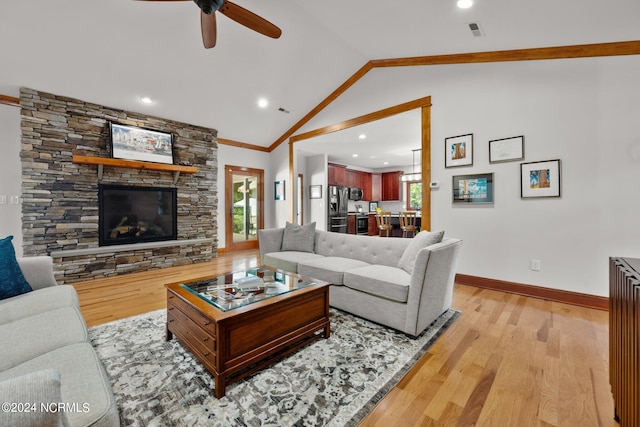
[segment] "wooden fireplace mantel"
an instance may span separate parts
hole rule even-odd
[[[195,174],[199,170],[193,166],[187,166],[170,164],[166,164],[110,158],[97,157],[80,155],[73,155],[72,162],[76,164],[94,165],[98,165],[98,179],[102,180],[104,166],[137,169],[173,172],[174,176],[174,184],[176,184],[181,173],[190,174]]]

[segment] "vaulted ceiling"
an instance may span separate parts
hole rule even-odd
[[[3,0],[0,4],[0,95],[19,96],[19,87],[27,87],[97,103],[217,129],[221,138],[264,147],[271,146],[302,118],[369,61],[379,59],[640,40],[640,3],[636,0],[542,0],[527,2],[508,0],[477,0],[471,9],[458,9],[455,0],[402,0],[394,2],[363,0],[328,0],[312,2],[305,0],[236,0],[239,4],[282,28],[282,36],[276,40],[262,36],[218,14],[218,39],[216,48],[204,50],[200,32],[200,11],[193,2],[114,0]],[[467,25],[472,22],[478,22],[485,36],[475,38]],[[341,106],[342,113],[331,115],[329,104],[325,120],[342,119],[349,107]],[[139,103],[140,96],[150,96],[155,102],[152,106]],[[256,101],[263,96],[270,102],[266,109],[259,108]]]

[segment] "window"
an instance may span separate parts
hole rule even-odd
[[[421,210],[422,202],[422,181],[414,181],[412,182],[407,182],[406,185],[407,203],[406,210]]]

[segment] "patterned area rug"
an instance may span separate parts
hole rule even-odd
[[[91,328],[90,337],[111,379],[123,426],[356,426],[400,380],[459,314],[456,310],[448,310],[414,341],[403,334],[331,308],[331,335],[329,339],[320,339],[261,371],[227,387],[226,396],[218,400],[213,396],[214,378],[175,339],[169,342],[164,341],[166,310],[161,310]]]

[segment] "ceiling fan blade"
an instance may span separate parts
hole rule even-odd
[[[216,26],[216,22],[215,13],[207,14],[201,11],[201,28],[204,47],[208,49],[213,48],[216,44],[217,33]]]
[[[223,5],[219,10],[221,13],[240,24],[262,34],[275,39],[280,38],[282,31],[278,27],[261,17],[240,6],[229,1],[225,1]]]

